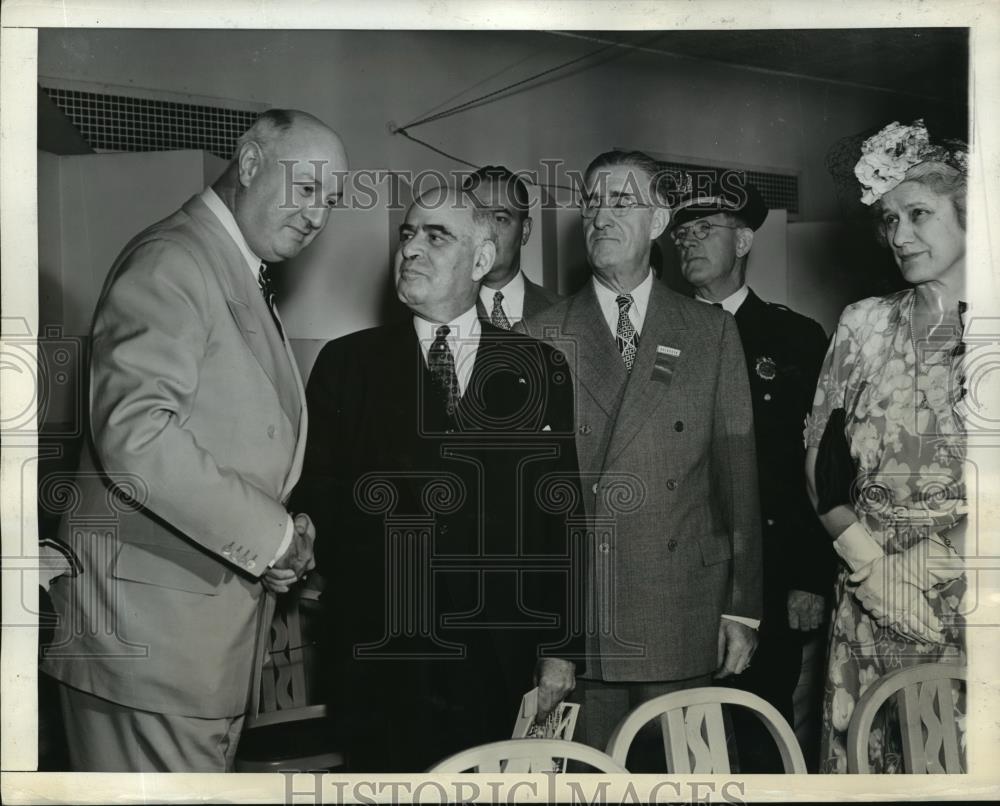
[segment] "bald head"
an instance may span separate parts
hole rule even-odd
[[[279,262],[293,257],[312,242],[326,224],[330,210],[340,199],[347,169],[347,156],[339,135],[315,116],[302,111],[274,109],[263,113],[239,139],[233,161],[214,187],[232,212],[243,235],[251,249],[266,262]]]

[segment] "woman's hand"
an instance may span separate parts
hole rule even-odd
[[[879,557],[848,576],[848,585],[864,609],[869,612],[880,626],[892,629],[904,638],[927,643],[941,643],[944,639],[941,621],[934,613],[919,579],[915,578],[901,554],[892,554]]]

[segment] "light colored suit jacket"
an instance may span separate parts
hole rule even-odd
[[[81,560],[82,574],[56,580],[50,592],[61,621],[42,668],[67,684],[126,706],[162,713],[209,717],[233,716],[246,712],[256,658],[269,623],[273,601],[258,580],[284,539],[287,515],[283,504],[300,474],[307,427],[303,386],[287,342],[281,338],[243,256],[215,216],[197,195],[170,217],[141,233],[125,247],[112,269],[98,303],[92,329],[90,380],[90,437],[76,484],[78,499],[67,505],[60,535]]]
[[[596,620],[588,631],[587,676],[610,681],[671,681],[708,673],[716,668],[718,631],[722,614],[761,618],[761,543],[751,402],[744,359],[735,321],[721,310],[685,298],[654,281],[633,370],[629,375],[599,305],[591,282],[573,296],[522,323],[525,330],[564,352],[576,382],[576,441],[594,549],[588,556],[588,614]]]

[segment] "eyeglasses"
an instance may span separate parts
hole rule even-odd
[[[651,205],[639,201],[632,195],[619,195],[610,200],[603,201],[595,198],[586,199],[580,209],[580,213],[583,219],[588,220],[595,218],[599,209],[603,208],[608,209],[617,217],[621,218],[634,209],[651,207]]]
[[[708,236],[713,228],[741,229],[743,227],[715,223],[703,220],[700,220],[688,225],[678,226],[670,232],[670,237],[675,244],[679,243],[693,237],[700,241],[705,240]]]

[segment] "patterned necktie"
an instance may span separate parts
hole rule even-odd
[[[448,345],[446,338],[450,331],[449,326],[443,325],[437,328],[436,337],[429,349],[428,358],[428,367],[445,403],[446,412],[449,417],[454,416],[460,397],[457,375],[456,376],[454,357]]]
[[[631,372],[635,361],[638,344],[638,336],[628,314],[629,310],[633,304],[633,298],[627,294],[617,296],[616,301],[619,308],[619,314],[616,337],[618,348],[623,358],[627,370]]]
[[[491,316],[491,323],[495,326],[505,330],[511,330],[511,325],[502,306],[504,296],[502,292],[496,291],[494,295],[494,301]]]
[[[280,335],[284,338],[283,329],[278,319],[276,307],[276,295],[273,284],[268,265],[262,262],[258,272],[258,286],[265,302],[266,303]]]

